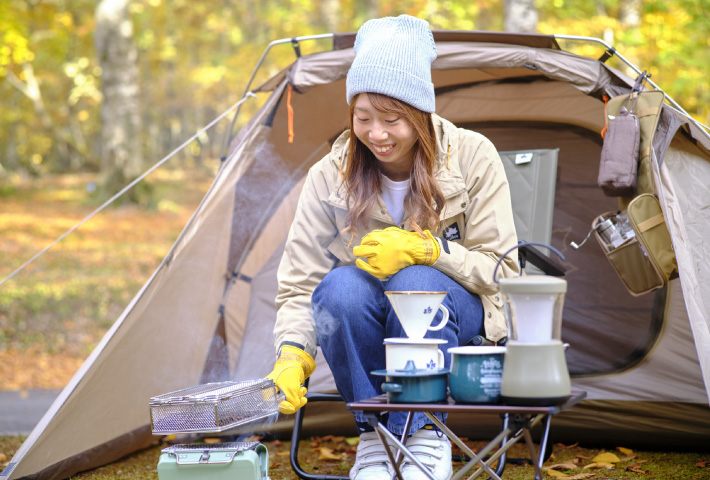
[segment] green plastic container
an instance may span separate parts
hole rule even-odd
[[[268,480],[268,452],[265,446],[257,442],[227,442],[229,443],[174,445],[163,449],[157,467],[159,480],[193,480],[197,477],[201,480]]]

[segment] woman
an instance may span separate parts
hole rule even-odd
[[[380,395],[382,378],[370,373],[385,366],[384,338],[406,336],[384,293],[389,290],[448,291],[444,304],[451,314],[445,329],[427,333],[427,337],[447,339],[448,346],[464,345],[480,334],[496,341],[505,335],[502,302],[492,273],[501,255],[517,244],[507,182],[501,161],[492,143],[478,133],[460,129],[434,114],[435,100],[430,68],[437,52],[427,21],[404,15],[367,21],[359,30],[354,47],[356,55],[346,80],[350,127],[335,141],[329,154],[309,170],[279,269],[278,313],[275,334],[279,357],[270,376],[287,397],[281,406],[282,413],[293,413],[306,403],[304,381],[313,372],[316,345],[320,345],[339,391],[347,403]],[[450,442],[423,414],[416,414],[406,444],[438,479],[449,479],[452,473]],[[376,434],[359,412],[354,414],[360,435],[356,462],[349,475],[352,480],[386,480],[394,471]],[[406,416],[395,411],[381,421],[396,435],[403,433]],[[516,259],[505,257],[498,271],[507,277],[518,274]],[[409,480],[427,477],[406,460],[401,473]]]

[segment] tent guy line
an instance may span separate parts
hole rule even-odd
[[[251,92],[247,92],[239,101],[230,107],[208,124],[197,132],[178,147],[135,179],[72,227],[20,266],[0,282],[0,287],[13,278],[28,266],[49,250],[115,201],[140,182],[146,177],[169,160],[203,133],[208,130],[248,99],[252,97],[256,98],[255,94]]]

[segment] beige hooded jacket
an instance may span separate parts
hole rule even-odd
[[[507,334],[502,308],[503,304],[498,285],[493,279],[493,272],[500,257],[517,244],[509,188],[503,165],[493,144],[481,134],[459,128],[433,113],[433,122],[437,138],[437,153],[435,177],[446,199],[438,230],[431,233],[440,239],[442,245],[440,257],[432,266],[446,274],[470,291],[480,295],[483,305],[486,337],[496,342]],[[315,358],[317,341],[316,328],[311,305],[311,296],[316,287],[329,271],[336,267],[356,264],[353,249],[367,232],[358,232],[355,236],[343,231],[347,212],[346,193],[342,175],[351,133],[346,131],[335,141],[330,153],[311,168],[305,182],[278,271],[277,318],[274,332],[277,351],[284,342],[297,345]],[[387,228],[395,225],[380,196],[370,218],[370,230]],[[497,277],[518,275],[517,253],[511,251],[498,268]],[[406,217],[399,227],[407,230],[409,221]]]

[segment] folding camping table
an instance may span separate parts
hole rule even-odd
[[[425,467],[405,446],[406,435],[398,438],[390,432],[378,421],[378,414],[383,412],[398,411],[408,412],[405,431],[409,430],[414,412],[422,412],[458,446],[471,459],[451,479],[457,480],[465,476],[476,465],[482,467],[470,476],[472,480],[485,472],[490,478],[501,480],[500,476],[491,469],[491,465],[521,438],[525,439],[535,470],[535,479],[539,480],[543,478],[542,467],[549,438],[550,425],[552,416],[568,409],[586,397],[586,391],[575,391],[564,404],[555,406],[524,406],[510,405],[456,404],[450,397],[447,402],[427,404],[399,403],[388,403],[386,396],[382,395],[358,402],[347,403],[347,408],[352,411],[362,411],[370,425],[374,427],[395,469],[397,478],[402,479],[398,464],[402,455],[415,464],[433,480],[436,480]],[[471,413],[508,415],[508,421],[498,435],[476,454],[444,424],[433,413]],[[536,454],[530,430],[541,422],[543,423],[543,432],[539,450]],[[393,453],[388,444],[387,439],[396,447],[397,452]],[[484,459],[493,449],[497,450],[485,461]]]

